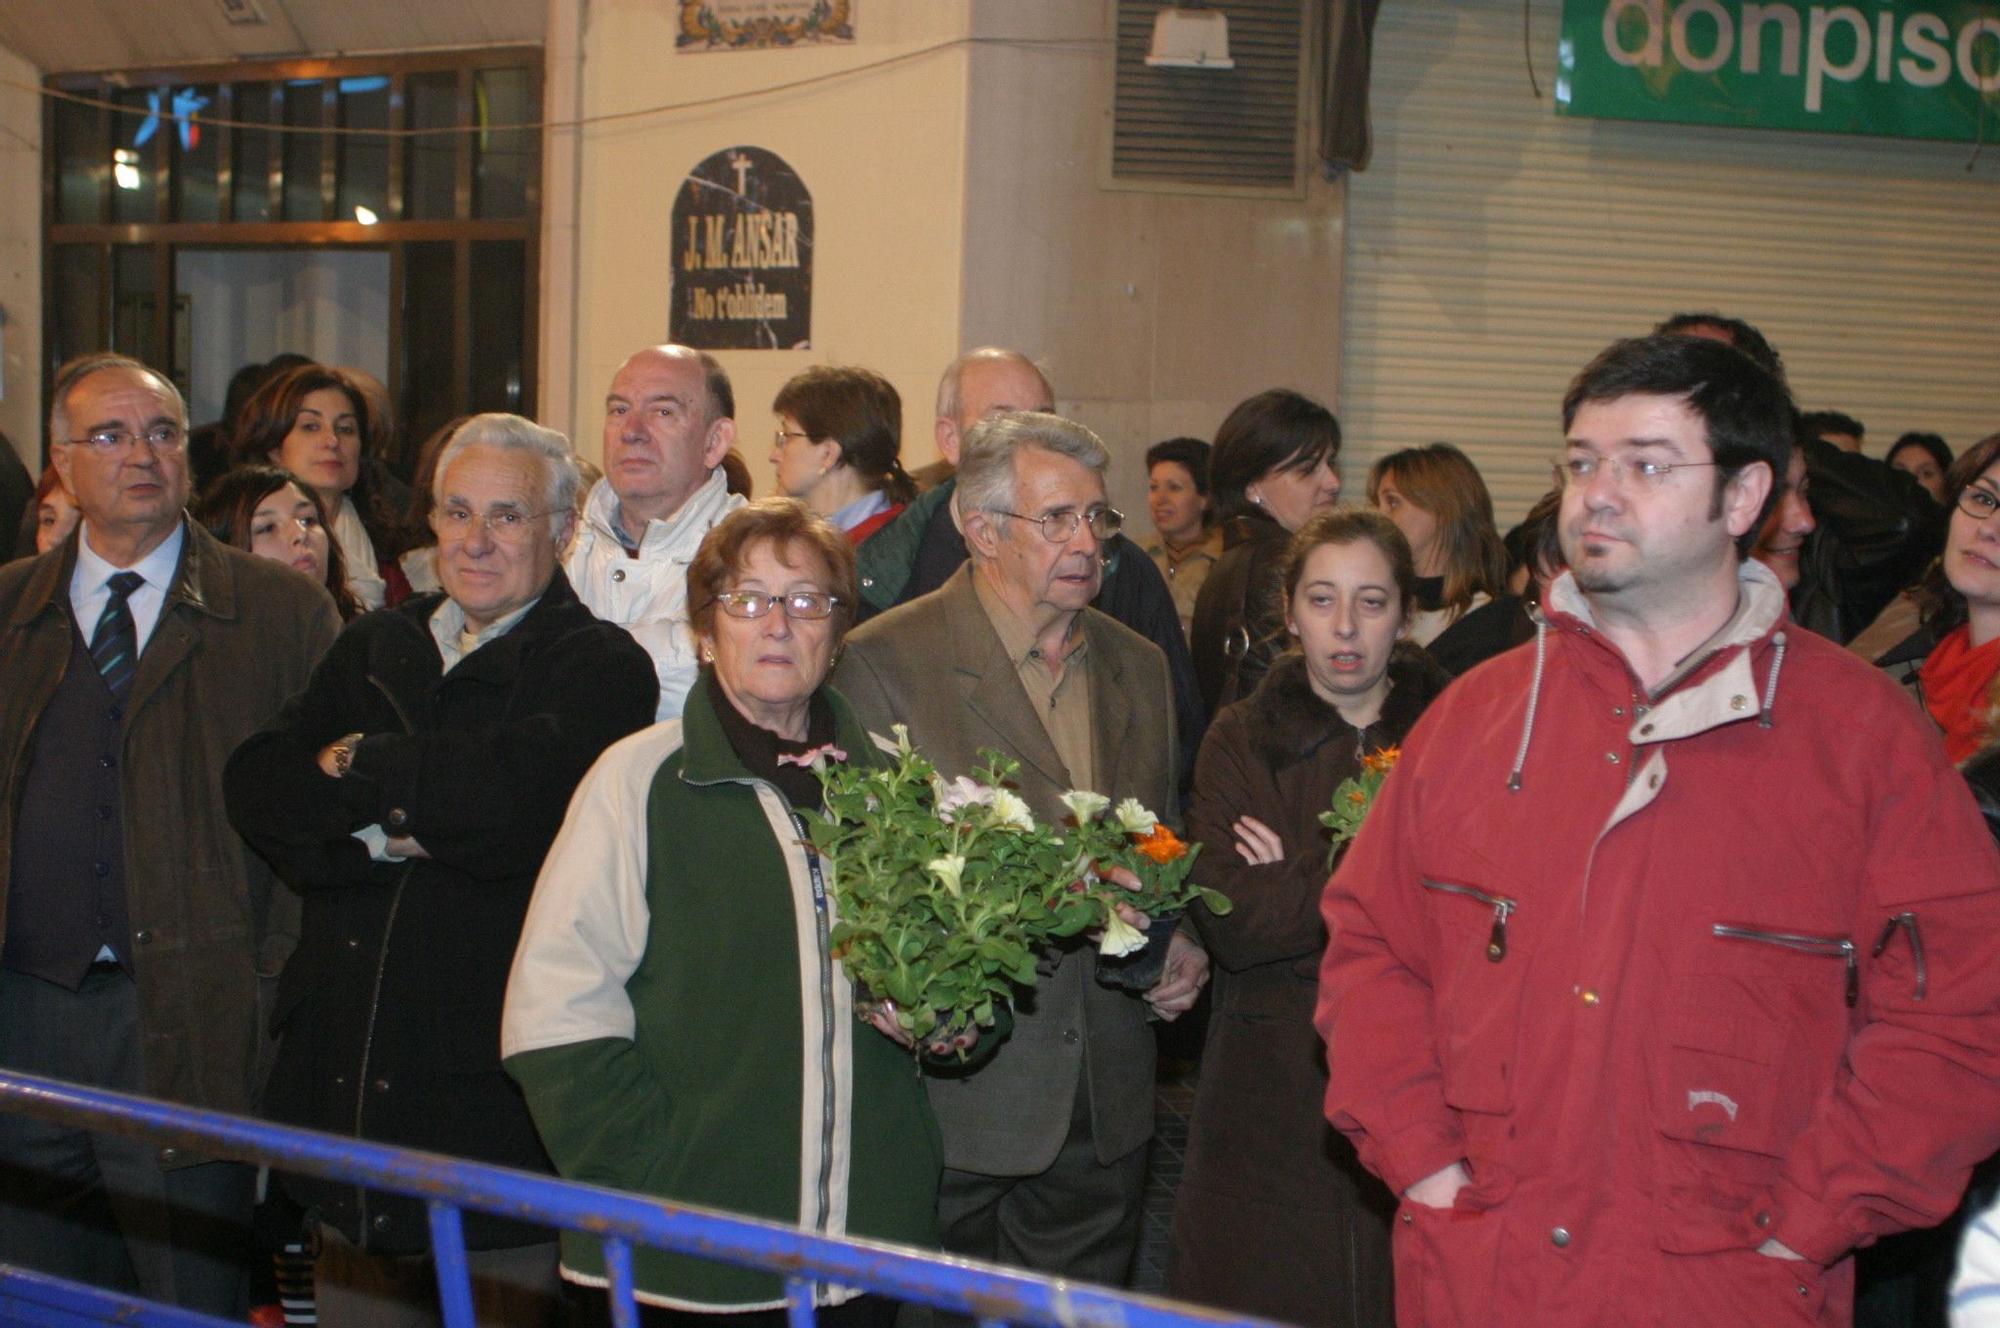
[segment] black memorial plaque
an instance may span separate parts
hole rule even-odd
[[[718,151],[702,161],[683,181],[672,214],[673,281],[669,335],[674,342],[703,349],[802,349],[810,346],[813,218],[810,193],[793,169],[773,152],[746,145]]]

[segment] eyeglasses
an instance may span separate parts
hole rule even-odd
[[[1095,506],[1081,513],[1073,510],[1055,511],[1039,517],[998,509],[991,509],[995,514],[1037,523],[1045,539],[1053,543],[1065,543],[1075,535],[1080,525],[1087,523],[1093,536],[1100,542],[1109,540],[1121,530],[1124,519],[1123,514],[1107,506]]]
[[[1984,521],[2000,510],[2000,497],[1985,489],[1969,486],[1960,493],[1956,503],[1957,509],[1975,520]]]
[[[483,526],[497,542],[512,546],[526,542],[535,532],[534,521],[565,509],[536,512],[525,512],[503,509],[482,515],[464,507],[449,506],[433,510],[429,521],[441,542],[468,539],[475,530]]]
[[[1644,458],[1630,459],[1582,454],[1561,459],[1555,463],[1553,470],[1557,483],[1565,487],[1581,486],[1593,479],[1601,468],[1607,472],[1615,486],[1624,487],[1635,481],[1641,488],[1656,488],[1664,484],[1670,475],[1678,470],[1716,466],[1719,462],[1668,462]]]
[[[718,594],[714,601],[727,615],[737,619],[752,620],[764,617],[774,608],[781,608],[787,620],[822,620],[828,618],[843,601],[841,597],[822,592],[790,592],[778,595],[749,591],[731,591]]]
[[[774,435],[774,446],[781,449],[787,444],[788,440],[796,438],[811,440],[811,436],[808,432],[798,431],[777,430]]]
[[[152,426],[140,434],[120,429],[96,431],[82,438],[69,440],[72,444],[87,446],[100,455],[123,455],[137,442],[142,441],[154,451],[169,453],[180,451],[186,442],[186,433],[178,424],[163,423]]]

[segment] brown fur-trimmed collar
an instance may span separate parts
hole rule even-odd
[[[1308,757],[1331,738],[1354,732],[1336,709],[1313,692],[1303,656],[1289,651],[1276,660],[1256,692],[1244,702],[1247,732],[1259,756],[1276,770]],[[1380,736],[1379,746],[1400,742],[1450,679],[1422,648],[1404,640],[1395,645],[1388,668],[1392,686],[1379,717],[1366,734]]]

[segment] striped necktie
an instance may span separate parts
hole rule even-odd
[[[102,677],[115,698],[123,700],[129,691],[134,677],[139,653],[134,620],[128,602],[129,596],[145,582],[137,572],[125,571],[114,574],[108,581],[110,598],[98,621],[89,648]]]

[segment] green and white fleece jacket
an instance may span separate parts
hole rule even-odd
[[[707,688],[695,687],[680,720],[659,724],[609,747],[578,788],[539,878],[510,976],[502,1030],[504,1066],[522,1086],[547,1149],[565,1178],[785,1222],[831,1236],[861,1236],[933,1247],[941,1145],[912,1056],[855,1018],[851,980],[829,953],[830,889],[815,889],[813,856],[783,794],[745,770],[722,729]],[[633,1254],[640,1301],[682,1309],[740,1311],[785,1304],[779,1276],[638,1248]],[[581,1232],[562,1233],[563,1276],[584,1285],[606,1284],[600,1241]],[[878,760],[874,745],[844,700],[829,690],[839,746],[857,760]],[[815,1298],[822,1307],[852,1299],[854,1289],[820,1285]]]

